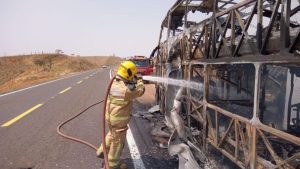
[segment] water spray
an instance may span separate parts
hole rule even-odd
[[[169,84],[180,87],[184,87],[197,90],[199,91],[203,91],[203,84],[198,82],[189,81],[180,79],[176,79],[160,77],[150,76],[142,76],[143,80],[165,84]]]

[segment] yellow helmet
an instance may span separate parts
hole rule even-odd
[[[119,65],[119,66],[117,74],[121,77],[125,79],[130,81],[137,73],[137,69],[135,64],[131,61],[125,61],[123,62]]]

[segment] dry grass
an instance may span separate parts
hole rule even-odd
[[[102,65],[111,65],[119,62],[120,58],[116,57],[71,57],[66,55],[50,54],[43,54],[39,55],[12,56],[8,57],[0,57],[0,93],[2,93],[22,88],[43,82],[47,81],[75,72],[79,72],[97,68]]]
[[[121,58],[113,56],[106,57],[96,56],[88,56],[84,58],[93,63],[94,63],[98,66],[107,65],[113,65],[118,64],[121,60]]]

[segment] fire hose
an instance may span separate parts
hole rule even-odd
[[[102,139],[103,150],[105,169],[109,169],[107,153],[106,148],[105,135],[106,137],[105,126],[105,117],[106,105],[110,89],[115,78],[115,75],[110,81],[108,88],[106,92],[105,99],[91,105],[82,111],[66,120],[59,125],[57,127],[57,133],[61,136],[67,139],[69,139],[86,145],[97,151],[97,147],[90,143],[86,141],[70,136],[65,134],[60,131],[61,127],[72,120],[79,116],[91,108],[105,101],[104,103],[102,117],[102,129],[101,133]]]

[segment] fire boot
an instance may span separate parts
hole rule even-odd
[[[126,163],[122,162],[119,167],[119,169],[127,169],[127,167]]]
[[[115,167],[110,167],[110,169],[128,169],[126,163],[122,162],[117,166]],[[100,169],[105,169],[104,159],[100,166],[103,167]]]
[[[97,150],[96,155],[98,158],[104,159],[104,155],[102,151]]]
[[[120,164],[118,166],[114,167],[110,167],[110,169],[127,169],[127,166],[125,162],[120,162]]]

